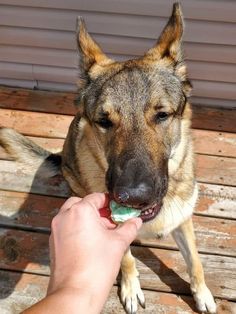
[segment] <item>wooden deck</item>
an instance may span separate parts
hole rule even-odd
[[[197,176],[200,188],[199,202],[195,210],[194,221],[198,245],[206,276],[206,280],[218,303],[218,313],[236,313],[236,133],[236,111],[210,108],[195,107],[193,119],[193,135],[195,139],[195,145],[197,165]],[[23,167],[10,160],[4,151],[0,147],[0,314],[15,314],[44,296],[48,281],[49,272],[48,237],[51,219],[69,194],[69,189],[61,177],[42,181],[31,173],[27,173]],[[138,261],[138,267],[146,299],[146,311],[140,309],[139,313],[184,314],[197,313],[190,293],[185,264],[172,239],[169,237],[161,241],[155,239],[137,240],[133,246],[133,251]],[[42,146],[57,152],[62,146],[68,127],[75,112],[73,105],[74,94],[47,92],[0,88],[0,125],[14,128],[33,139]],[[115,284],[103,313],[124,313],[117,297],[117,287]]]

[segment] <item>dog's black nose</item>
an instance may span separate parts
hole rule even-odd
[[[115,200],[119,203],[130,205],[138,207],[145,206],[149,204],[150,203],[150,199],[153,193],[153,191],[152,187],[147,184],[143,182],[134,187],[130,187],[120,186],[115,187],[114,192],[113,190]]]

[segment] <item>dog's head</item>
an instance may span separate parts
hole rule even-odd
[[[174,4],[172,15],[154,47],[149,50],[142,58],[121,62],[116,62],[107,57],[87,32],[83,21],[79,19],[77,36],[81,62],[80,66],[81,76],[79,84],[81,97],[80,102],[83,108],[83,116],[87,120],[104,151],[108,165],[106,176],[106,182],[109,193],[119,203],[138,208],[142,208],[142,219],[146,221],[154,218],[158,212],[168,187],[168,161],[175,148],[180,140],[181,121],[185,110],[186,99],[191,87],[186,75],[186,68],[183,62],[181,44],[183,29],[183,19],[179,4]]]

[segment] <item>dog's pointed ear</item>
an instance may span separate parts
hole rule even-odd
[[[79,51],[80,59],[80,71],[83,79],[89,78],[91,79],[99,74],[99,70],[103,71],[101,69],[114,61],[110,59],[102,52],[102,50],[100,47],[92,38],[87,31],[85,23],[82,17],[78,16],[77,21],[77,42]],[[93,68],[96,67],[96,69]]]
[[[168,22],[162,32],[155,46],[148,51],[145,56],[154,60],[159,60],[164,58],[168,58],[176,63],[177,62],[182,61],[182,52],[181,43],[183,32],[184,24],[182,12],[181,7],[179,3],[174,3],[171,17],[170,17]]]
[[[187,77],[187,71],[185,63],[184,63],[182,47],[182,40],[184,28],[184,22],[181,7],[179,3],[174,3],[172,13],[157,42],[154,47],[149,50],[145,55],[144,58],[150,62],[158,62],[161,60],[165,61],[165,65],[171,67],[176,75],[180,78],[183,84],[183,90],[187,97],[190,96],[191,90],[191,84]]]

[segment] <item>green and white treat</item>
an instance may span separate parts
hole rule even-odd
[[[130,207],[126,207],[119,204],[112,200],[110,203],[111,214],[111,218],[114,222],[121,223],[131,218],[137,217],[141,214],[141,210],[135,209]]]

